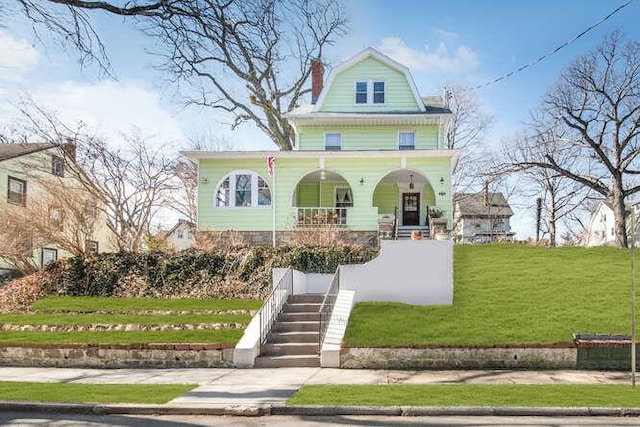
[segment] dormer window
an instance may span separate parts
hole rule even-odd
[[[378,81],[370,81],[360,81],[356,82],[355,93],[355,100],[356,104],[384,104],[385,100],[385,83]]]
[[[357,82],[356,85],[356,103],[359,104],[366,104],[367,102],[367,82]]]

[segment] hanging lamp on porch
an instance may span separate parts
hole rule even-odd
[[[413,180],[413,174],[410,175],[409,189],[412,190],[413,190],[415,186]]]

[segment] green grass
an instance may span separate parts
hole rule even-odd
[[[68,332],[36,331],[3,331],[0,335],[0,343],[27,344],[135,344],[158,343],[203,343],[236,344],[244,334],[244,329],[223,329],[219,330],[190,330],[168,331],[90,331]]]
[[[57,402],[70,403],[128,403],[163,404],[191,390],[197,386],[193,384],[96,384],[62,383],[9,382],[2,381],[0,385],[0,400],[21,401]]]
[[[68,297],[50,296],[36,302],[33,308],[37,311],[123,311],[150,310],[192,311],[205,310],[258,310],[262,305],[262,300],[228,299],[196,299],[192,298],[184,299],[150,298],[99,297]]]
[[[545,248],[520,245],[469,245],[454,247],[454,304],[450,306],[414,306],[397,303],[364,302],[355,306],[350,318],[344,341],[347,346],[366,347],[441,345],[491,345],[570,342],[574,332],[630,333],[630,270],[629,251],[609,247],[589,248]]]
[[[478,385],[474,384],[458,385],[403,385],[308,385],[303,387],[287,401],[287,405],[337,405],[370,406],[508,406],[543,407],[640,407],[640,390],[634,390],[628,385],[577,384],[549,385]]]
[[[14,324],[19,325],[79,325],[102,324],[143,324],[152,325],[175,324],[183,325],[187,324],[236,323],[241,323],[248,324],[251,319],[251,315],[237,314],[230,314],[200,315],[196,314],[166,315],[140,315],[118,314],[75,314],[71,315],[59,313],[54,314],[4,314],[0,315],[0,323]]]

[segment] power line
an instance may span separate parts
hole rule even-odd
[[[618,12],[630,4],[634,0],[628,0],[599,21],[572,38],[564,42],[564,43],[534,60],[497,78],[490,80],[483,84],[471,88],[470,90],[477,90],[506,79],[526,69],[531,67],[563,49],[591,31],[601,24],[606,21]]]

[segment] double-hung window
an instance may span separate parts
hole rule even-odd
[[[325,133],[325,151],[341,151],[341,140],[342,135],[339,133],[333,133],[327,132],[329,133]]]
[[[385,104],[385,83],[381,81],[373,81],[369,80],[367,81],[357,81],[355,87],[355,104]]]
[[[399,132],[398,137],[398,146],[399,150],[415,150],[415,132],[404,132]]]
[[[27,190],[27,181],[23,180],[9,176],[8,179],[8,188],[7,201],[10,203],[19,205],[26,206]]]
[[[55,156],[56,155],[52,156],[52,174],[59,177],[64,177],[64,161],[63,157]]]
[[[42,267],[43,267],[52,262],[55,262],[58,258],[58,253],[57,249],[51,248],[44,248],[42,249],[41,258],[41,263]]]
[[[266,181],[257,174],[250,171],[235,171],[228,175],[219,183],[215,193],[214,204],[217,207],[246,207],[271,206],[271,191]]]

